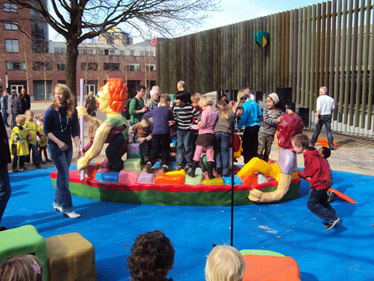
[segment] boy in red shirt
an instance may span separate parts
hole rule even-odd
[[[335,211],[328,202],[327,190],[330,186],[330,171],[327,162],[323,159],[315,148],[310,146],[309,137],[303,134],[299,134],[292,137],[291,141],[293,148],[296,153],[304,153],[304,176],[312,178],[310,182],[311,188],[310,195],[307,204],[308,209],[322,219],[327,221],[323,224],[327,230],[330,230],[338,224],[340,220]]]

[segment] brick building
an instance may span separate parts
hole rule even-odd
[[[0,85],[8,90],[15,89],[19,92],[21,88],[26,88],[32,100],[52,100],[52,89],[58,83],[65,83],[66,47],[65,42],[54,42],[48,40],[48,27],[41,17],[30,10],[20,8],[14,4],[3,2],[0,7]],[[140,84],[150,87],[156,83],[155,47],[148,41],[132,45],[132,38],[120,29],[116,27],[99,37],[97,43],[84,43],[79,46],[79,55],[77,65],[77,86],[81,78],[85,80],[85,92],[92,91],[96,93],[105,83],[108,78],[121,78],[127,81],[130,95],[134,95],[136,86]]]

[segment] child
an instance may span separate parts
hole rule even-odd
[[[263,110],[263,122],[261,123],[258,135],[258,148],[257,153],[259,158],[267,162],[271,151],[271,147],[274,139],[274,135],[277,128],[278,123],[282,122],[282,115],[284,112],[278,96],[276,93],[272,93],[267,96],[266,101],[266,106]],[[293,113],[292,110],[288,113]]]
[[[88,134],[90,137],[90,139],[86,146],[82,149],[83,152],[87,152],[92,145],[94,140],[95,135],[97,130],[100,125],[100,123],[95,119],[88,121]],[[109,143],[113,138],[115,136],[118,134],[122,133],[123,129],[124,131],[126,127],[126,124],[124,124],[120,126],[112,129],[107,137],[107,138],[105,141],[105,143]]]
[[[208,175],[210,180],[214,178],[213,172],[214,160],[213,154],[214,138],[214,126],[216,122],[217,116],[216,112],[212,109],[213,101],[211,98],[203,96],[200,100],[199,104],[203,111],[202,113],[201,120],[197,125],[190,125],[190,129],[199,130],[199,134],[196,141],[196,147],[191,171],[189,173],[190,177],[195,177],[195,171],[200,161],[200,159],[204,146],[206,149],[207,162],[208,170]]]
[[[25,159],[26,155],[29,155],[29,148],[27,139],[28,133],[23,127],[26,120],[26,116],[22,114],[16,116],[15,120],[16,124],[13,129],[11,134],[10,145],[10,151],[13,156],[12,169],[13,172],[18,172],[17,165],[18,167],[18,159],[19,161],[19,169],[26,170],[25,163]]]
[[[40,160],[44,163],[53,161],[48,158],[47,147],[47,145],[48,139],[43,130],[43,121],[44,117],[42,113],[41,115],[40,113],[35,115],[36,122],[38,126],[38,129],[37,129],[40,135],[40,138],[38,134],[36,137],[37,137],[39,152],[39,156]],[[44,156],[45,160],[43,162],[42,158],[42,154],[44,154]]]
[[[14,257],[6,261],[0,265],[0,280],[9,281],[17,281],[21,280],[34,281],[43,281],[43,265],[39,259],[33,255],[29,254],[27,255],[23,255]]]
[[[329,158],[331,154],[331,150],[329,148],[325,147],[322,147],[318,150],[321,156],[321,157],[325,159],[328,165],[330,174],[330,187],[332,186],[333,182],[333,176],[331,168],[327,159],[328,158]],[[333,193],[335,192],[327,192],[328,196],[328,202],[331,202],[335,194]]]
[[[157,155],[161,152],[162,163],[162,167],[165,173],[168,169],[170,152],[170,130],[169,126],[173,124],[174,122],[173,114],[170,108],[171,97],[167,94],[163,94],[160,99],[160,106],[145,114],[143,118],[153,117],[154,123],[152,134],[152,148],[149,157],[149,159],[146,165],[147,173],[152,173],[152,166],[155,164]]]
[[[26,121],[24,127],[28,133],[28,142],[29,150],[30,154],[26,156],[26,162],[30,164],[30,155],[32,152],[32,161],[36,168],[40,168],[40,159],[39,155],[37,138],[35,137],[41,137],[41,135],[38,131],[37,128],[38,128],[36,123],[34,120],[34,113],[30,110],[25,111]]]
[[[132,130],[134,134],[134,143],[139,143],[140,152],[141,152],[143,159],[142,159],[145,164],[149,161],[149,156],[150,150],[152,143],[152,126],[150,121],[146,119],[142,119],[141,121],[132,126]]]
[[[216,161],[217,173],[224,176],[229,176],[230,149],[230,135],[231,137],[230,122],[234,115],[230,105],[226,104],[226,101],[220,100],[217,104],[218,116],[218,120],[214,128],[214,137],[215,135],[214,150],[215,159]]]
[[[310,187],[311,186],[310,195],[307,204],[308,208],[315,214],[322,219],[326,220],[327,222],[323,224],[327,230],[330,230],[338,224],[340,220],[335,211],[328,202],[327,190],[330,186],[330,174],[327,162],[322,158],[317,150],[313,147],[309,147],[309,138],[303,134],[299,134],[292,137],[291,141],[293,148],[296,153],[304,153],[304,173],[305,177],[311,177]]]
[[[218,245],[213,248],[208,257],[206,262],[205,271],[205,275],[206,281],[227,281],[225,280],[239,281],[243,280],[243,276],[245,272],[246,267],[245,262],[243,257],[238,250],[231,246],[225,245]]]
[[[158,231],[148,232],[137,236],[133,245],[132,244],[130,255],[127,260],[130,273],[133,281],[144,281],[148,280],[157,281],[172,281],[172,278],[168,279],[166,277],[173,265],[175,252],[169,239],[165,236],[163,232],[156,230]]]
[[[174,107],[174,118],[176,122],[177,126],[177,149],[176,160],[177,170],[185,168],[186,172],[190,172],[192,164],[193,147],[192,138],[193,131],[189,129],[192,122],[193,116],[196,116],[198,121],[200,121],[201,117],[200,113],[190,104],[190,95],[184,91],[180,91],[175,94],[175,100],[176,104]]]

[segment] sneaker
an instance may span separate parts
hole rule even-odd
[[[176,170],[180,170],[184,168],[181,166],[176,166]]]
[[[151,162],[147,162],[146,167],[146,172],[148,173],[152,173],[152,163]]]
[[[164,172],[167,172],[169,168],[168,167],[167,165],[162,165],[162,168]]]
[[[323,226],[327,228],[330,224],[328,222],[324,222],[323,225]]]
[[[329,223],[329,224],[326,230],[328,231],[335,227],[339,222],[340,220],[340,218],[338,218],[333,221],[334,222]]]
[[[20,171],[16,168],[17,169],[12,169],[12,172],[18,172]]]
[[[24,167],[22,168],[19,169],[27,170],[29,168],[26,167]]]
[[[189,174],[192,168],[191,167],[187,165],[188,166],[184,166],[186,167],[184,168],[186,173],[188,174],[188,172]]]
[[[40,164],[36,164],[35,166],[37,169],[41,168]]]

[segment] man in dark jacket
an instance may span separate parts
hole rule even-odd
[[[23,114],[28,110],[31,108],[31,104],[30,97],[26,92],[26,91],[23,87],[21,90],[21,98],[20,98],[23,103],[23,105],[22,110],[23,110],[22,114]]]
[[[11,193],[10,183],[8,171],[8,165],[11,161],[7,132],[6,131],[3,120],[0,114],[0,155],[3,157],[0,157],[0,223],[2,218],[2,217]],[[0,231],[5,229],[4,227],[0,226]]]

